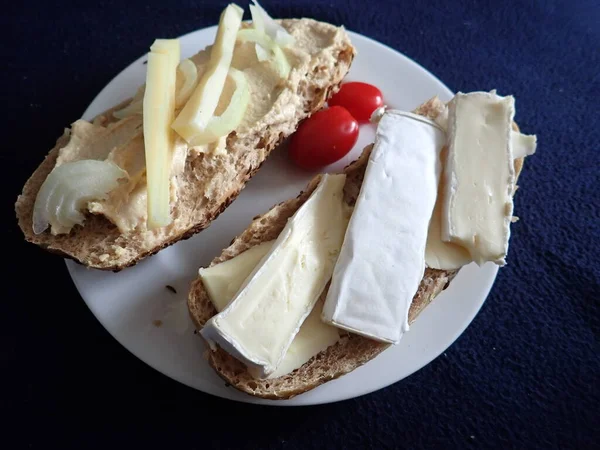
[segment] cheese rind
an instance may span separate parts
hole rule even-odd
[[[533,155],[535,153],[537,146],[537,135],[526,135],[511,128],[511,138],[513,153],[513,158],[515,159]],[[434,120],[445,130],[448,131],[448,107],[446,106]],[[491,95],[495,95],[495,90],[490,92]]]
[[[424,273],[425,266],[424,257],[428,226],[436,199],[441,168],[439,153],[445,142],[445,134],[437,124],[423,117],[401,111],[387,110],[379,120],[374,147],[371,152],[360,192],[349,223],[322,313],[322,320],[336,326],[383,342],[398,343],[403,333],[408,330],[408,310]]]
[[[430,268],[444,270],[455,270],[474,261],[473,260],[468,250],[462,246],[442,240],[442,213],[444,198],[444,176],[442,175],[438,192],[438,196],[429,228],[426,251],[426,265]],[[537,137],[534,135],[526,135],[511,129],[511,140],[514,159],[530,156],[535,153],[537,145]],[[435,119],[436,123],[446,130],[448,126],[448,109],[446,106],[442,111]],[[442,161],[446,160],[446,156],[442,156]],[[490,93],[495,94],[495,90]]]
[[[448,154],[444,176],[445,187],[442,209],[442,240],[460,245],[468,250],[473,260],[480,265],[488,261],[504,266],[508,245],[513,207],[512,195],[514,190],[515,176],[512,147],[512,123],[514,115],[514,100],[512,96],[500,97],[493,93],[475,92],[466,94],[458,93],[449,104],[448,125]]]
[[[275,373],[303,323],[313,308],[330,278],[342,244],[347,224],[347,212],[343,202],[343,189],[346,175],[331,175],[325,174],[310,197],[289,220],[269,251],[260,261],[242,285],[232,301],[219,313],[211,318],[201,330],[201,334],[214,349],[216,344],[247,365],[256,377],[265,378]]]
[[[218,312],[222,311],[233,298],[245,280],[255,268],[258,263],[271,248],[275,241],[268,241],[252,247],[229,260],[211,267],[200,269],[199,274],[211,300]],[[338,329],[322,322],[320,318],[322,303],[318,302],[300,328],[298,333],[292,342],[278,368],[267,378],[276,378],[287,374],[300,367],[314,356],[337,342],[341,338]]]

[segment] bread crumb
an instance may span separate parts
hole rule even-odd
[[[106,262],[109,259],[110,255],[106,253],[103,254],[99,256],[99,260],[102,262]]]
[[[113,245],[111,246],[114,251],[116,256],[120,257],[121,256],[125,253],[125,251],[122,247],[115,245]]]
[[[177,293],[176,289],[173,286],[169,285],[164,286],[170,291],[175,294],[177,294]]]
[[[153,320],[153,322],[152,322],[155,327],[161,327],[163,323],[162,320]]]
[[[514,223],[515,223],[520,220],[519,217],[515,216],[512,216],[511,222]]]

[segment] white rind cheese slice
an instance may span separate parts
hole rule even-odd
[[[229,260],[211,267],[200,269],[199,274],[213,304],[218,312],[222,311],[234,297],[237,291],[259,262],[273,246],[274,240],[254,246]],[[267,378],[276,378],[287,374],[300,367],[314,356],[337,342],[341,338],[338,329],[324,323],[320,319],[322,303],[317,303],[300,328],[298,333],[292,342],[278,368]]]
[[[514,131],[514,129],[511,133],[511,141],[513,153],[513,158],[515,159],[533,155],[535,153],[537,145],[537,139],[536,135],[527,135],[520,133]]]
[[[442,175],[438,192],[438,196],[429,228],[426,250],[426,266],[433,269],[448,270],[453,270],[458,269],[472,262],[473,261],[469,252],[465,247],[449,242],[442,241],[442,210],[444,198],[444,176]],[[537,145],[537,137],[534,135],[527,135],[511,130],[511,138],[513,154],[514,159],[530,156],[535,153]],[[447,107],[436,117],[435,121],[446,130],[448,125],[448,109]],[[443,155],[442,162],[447,158]]]
[[[329,175],[325,174],[310,197],[290,219],[267,254],[263,257],[225,309],[210,319],[200,332],[214,350],[216,344],[247,365],[256,377],[267,378],[277,370],[302,324],[313,309],[321,293],[329,281],[342,244],[348,220],[343,198],[345,175]]]
[[[443,177],[441,177],[438,192],[438,196],[430,222],[427,237],[425,257],[426,266],[433,269],[448,270],[454,270],[459,268],[472,262],[471,254],[464,248],[450,242],[444,242],[442,239],[442,199],[444,186]]]
[[[424,273],[425,266],[424,257],[428,226],[436,199],[441,167],[439,155],[445,141],[445,133],[436,123],[420,116],[388,109],[379,120],[374,147],[370,155],[363,182],[344,240],[323,310],[321,319],[336,326],[383,342],[398,343],[403,333],[408,330],[408,311]]]
[[[537,135],[526,135],[512,129],[511,130],[511,139],[513,151],[513,158],[515,159],[533,155],[535,153],[537,146]],[[448,107],[445,107],[439,115],[435,118],[435,122],[447,131],[448,127]],[[490,92],[491,95],[495,95],[495,90]]]
[[[512,123],[514,115],[514,100],[513,96],[501,97],[493,93],[475,92],[466,94],[458,93],[449,104],[448,119],[448,154],[444,175],[444,197],[442,207],[442,240],[460,245],[468,250],[473,260],[479,265],[490,261],[504,266],[508,245],[513,208],[512,194],[514,190],[515,180],[512,145]]]

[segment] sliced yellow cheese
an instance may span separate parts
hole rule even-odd
[[[178,39],[156,39],[150,48],[151,52],[156,53],[160,53],[169,56],[170,60],[170,64],[176,68],[179,63],[180,59],[180,43]]]
[[[219,23],[215,42],[211,50],[210,60],[206,71],[185,105],[172,124],[172,128],[184,139],[189,143],[206,128],[218,105],[221,94],[223,90],[233,55],[237,33],[240,27],[243,14],[243,9],[233,3],[226,7],[221,16]]]
[[[160,39],[155,41],[148,56],[146,83],[143,104],[143,124],[148,196],[147,203],[147,229],[153,229],[168,225],[171,221],[170,208],[170,169],[175,137],[170,127],[174,116],[176,88],[176,71],[180,56],[179,40],[168,40]]]

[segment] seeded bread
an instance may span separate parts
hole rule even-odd
[[[172,207],[173,224],[151,232],[122,234],[105,216],[88,214],[84,226],[76,226],[69,234],[53,235],[48,231],[38,235],[33,234],[32,225],[33,209],[38,190],[54,166],[59,150],[70,140],[68,130],[58,139],[56,145],[26,183],[15,204],[18,222],[26,240],[49,251],[74,260],[89,267],[116,272],[141,260],[180,240],[188,238],[204,229],[235,200],[250,178],[256,173],[271,151],[297,128],[299,122],[322,108],[328,97],[337,91],[355,56],[355,51],[344,29],[310,19],[288,19],[280,21],[292,34],[302,26],[308,26],[317,33],[317,42],[323,45],[323,49],[312,54],[306,71],[292,70],[290,77],[297,77],[300,81],[295,94],[300,100],[294,114],[266,123],[259,129],[251,129],[246,133],[232,132],[227,138],[227,154],[217,156],[189,152],[184,173],[178,177],[178,200]],[[111,122],[111,112],[129,103],[129,99],[99,116],[93,121],[104,126]]]
[[[350,372],[374,358],[391,345],[382,343],[351,333],[345,333],[339,341],[320,353],[291,373],[281,377],[266,380],[254,379],[247,370],[245,365],[220,348],[215,351],[206,350],[208,361],[221,378],[236,389],[251,395],[267,399],[288,399],[308,391],[320,385]],[[254,246],[267,241],[276,239],[285,226],[287,221],[307,199],[318,184],[321,175],[317,175],[299,196],[275,206],[266,213],[255,218],[247,229],[233,240],[230,246],[211,262],[210,266],[226,261]],[[409,311],[409,323],[413,323],[417,316],[440,292],[446,288],[459,270],[444,271],[427,268]],[[190,315],[197,328],[201,329],[210,318],[217,313],[199,276],[191,285],[188,301]],[[359,158],[344,169],[347,177],[344,189],[344,200],[350,205],[354,205],[359,193],[372,145],[368,145]],[[434,119],[445,106],[439,99],[434,98],[416,108],[415,113]],[[515,165],[518,174],[522,166],[522,160],[516,160]],[[324,301],[328,287],[322,293],[320,301]]]

